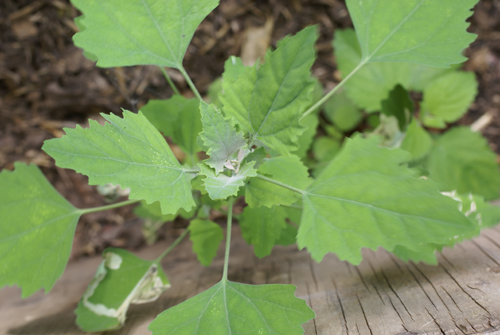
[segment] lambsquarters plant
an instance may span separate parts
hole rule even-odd
[[[480,134],[459,126],[441,135],[439,129],[463,115],[478,89],[473,75],[448,68],[465,60],[461,52],[474,40],[465,21],[477,0],[346,0],[356,30],[338,31],[334,42],[337,61],[344,80],[325,96],[309,72],[315,58],[316,27],[309,27],[278,42],[276,50],[269,50],[263,61],[247,68],[236,56],[227,60],[220,90],[212,89],[213,104],[205,103],[181,63],[197,26],[218,4],[219,0],[105,0],[72,0],[84,15],[76,19],[81,31],[74,36],[74,42],[102,67],[149,65],[174,68],[182,73],[197,98],[189,99],[176,95],[165,101],[151,101],[137,114],[123,110],[123,116],[103,115],[108,122],[102,126],[91,120],[89,128],[66,129],[64,137],[47,141],[42,149],[54,158],[59,167],[73,169],[89,177],[90,185],[114,184],[130,190],[129,201],[92,209],[77,209],[60,196],[34,165],[15,164],[15,170],[0,172],[0,286],[19,285],[25,298],[43,287],[48,293],[63,272],[68,260],[75,228],[81,215],[138,202],[137,214],[160,221],[172,220],[177,215],[192,219],[188,228],[156,261],[145,261],[122,249],[106,249],[102,263],[76,309],[78,327],[88,332],[115,329],[124,324],[128,305],[156,300],[170,284],[159,262],[188,233],[201,264],[209,266],[224,235],[221,226],[207,219],[210,208],[227,208],[226,253],[221,281],[204,292],[160,314],[148,327],[155,334],[303,334],[302,324],[316,316],[304,301],[294,296],[294,285],[249,285],[228,281],[228,263],[234,198],[244,196],[247,204],[239,220],[243,236],[260,258],[269,255],[275,244],[295,244],[306,249],[317,263],[328,253],[335,253],[340,259],[359,265],[362,248],[383,248],[404,260],[436,262],[435,252],[478,234],[480,229],[499,222],[499,210],[484,202],[499,197],[500,179],[495,157]],[[341,141],[342,133],[354,129],[364,115],[359,111],[364,110],[373,129]],[[177,160],[161,133],[170,137],[187,155],[182,164]],[[322,125],[327,136],[315,137],[321,106],[329,123]],[[417,112],[406,90],[421,91],[424,97]],[[210,158],[199,162],[198,152],[204,151]]]

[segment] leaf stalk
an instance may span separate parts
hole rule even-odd
[[[82,215],[97,212],[104,211],[108,210],[125,206],[139,202],[141,200],[129,200],[127,201],[121,202],[108,205],[104,206],[97,207],[85,209],[79,209],[78,212]]]
[[[263,176],[264,175],[257,174],[257,178],[261,179],[265,181],[269,182],[287,189],[297,193],[302,194],[306,193],[306,191],[304,190],[299,189],[289,185],[267,177]]]
[[[347,76],[336,86],[329,92],[320,100],[315,104],[312,106],[305,112],[303,114],[299,121],[302,120],[322,105],[334,95],[340,88],[344,86],[346,82],[366,64],[369,60],[369,58],[362,61],[350,72],[348,76]]]
[[[227,281],[228,275],[228,268],[230,249],[231,233],[232,223],[233,205],[234,199],[235,198],[231,197],[228,200],[228,211],[227,222],[226,243],[225,256],[224,261],[224,265],[223,276],[222,281]]]
[[[175,85],[168,74],[163,66],[159,66],[159,67],[163,74],[169,85],[172,89],[173,90],[175,95],[180,95],[180,93]]]
[[[188,235],[189,231],[189,230],[187,227],[184,232],[165,250],[154,262],[158,263],[174,248]]]
[[[203,100],[199,92],[189,76],[186,71],[183,67],[180,67],[179,70],[184,77],[189,86],[193,92],[200,101],[204,101]]]

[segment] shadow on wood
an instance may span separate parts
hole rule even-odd
[[[233,281],[256,284],[275,283],[289,283],[297,285],[296,295],[306,300],[318,316],[305,325],[305,334],[387,335],[436,334],[500,334],[496,330],[500,329],[500,228],[490,229],[474,240],[466,242],[452,250],[446,249],[438,255],[439,265],[435,266],[402,262],[383,250],[373,251],[364,249],[364,261],[357,267],[338,260],[335,255],[329,255],[319,264],[313,262],[305,251],[299,251],[294,247],[276,247],[271,256],[260,260],[253,255],[252,249],[242,240],[239,229],[235,226],[230,260],[229,277]],[[46,295],[40,292],[25,300],[20,300],[20,289],[8,288],[0,291],[0,334],[25,335],[72,335],[83,334],[75,325],[75,316],[73,312],[79,299],[95,272],[101,259],[97,257],[71,263],[50,294]],[[208,269],[200,265],[191,250],[191,243],[186,240],[162,262],[173,286],[157,302],[131,306],[124,329],[105,334],[126,335],[150,334],[146,327],[159,313],[168,308],[174,306],[217,283],[221,279],[223,260],[222,245],[213,264]],[[168,243],[162,243],[138,252],[141,257],[152,260],[165,249]]]

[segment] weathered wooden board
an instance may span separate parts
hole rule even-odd
[[[500,334],[500,240],[500,228],[490,229],[474,240],[466,242],[452,250],[446,249],[439,257],[439,265],[405,264],[382,250],[375,252],[366,249],[364,261],[356,267],[340,261],[333,255],[328,255],[320,265],[313,262],[305,251],[299,251],[293,247],[277,247],[271,256],[260,260],[254,256],[251,248],[241,239],[239,229],[235,226],[229,270],[231,280],[253,284],[276,283],[291,283],[297,285],[296,295],[307,300],[317,314],[317,318],[304,325],[306,334],[386,335],[437,334]],[[95,272],[100,259],[92,258],[71,263],[62,278],[48,296],[40,292],[25,300],[20,300],[20,290],[16,288],[7,288],[0,291],[0,334],[39,335],[71,335],[82,334],[75,325],[74,309],[78,300]],[[120,331],[108,333],[118,335],[137,335],[150,334],[146,326],[163,310],[177,304],[217,283],[221,278],[223,259],[222,247],[213,265],[206,269],[199,264],[191,250],[191,243],[186,240],[162,262],[174,286],[156,302],[133,306],[129,312],[126,326]],[[151,259],[161,253],[168,243],[162,243],[141,251],[139,255]]]

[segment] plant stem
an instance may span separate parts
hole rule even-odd
[[[179,70],[186,80],[189,86],[198,99],[201,101],[203,100],[199,92],[189,76],[186,71],[183,67],[180,67]]]
[[[184,169],[184,172],[189,173],[198,173],[201,171],[198,169]]]
[[[269,178],[259,174],[257,174],[257,178],[261,179],[274,184],[282,187],[297,193],[303,194],[307,192],[306,191],[294,187],[280,182],[276,180]]]
[[[79,209],[78,212],[82,215],[112,209],[121,207],[139,202],[141,200],[130,200],[122,202],[121,202],[109,205],[98,207],[86,209]]]
[[[173,90],[175,95],[180,95],[180,93],[173,82],[163,66],[159,66],[159,67],[163,74],[169,85],[172,89]]]
[[[306,113],[305,111],[300,119],[301,120],[303,119],[310,114],[315,110],[318,108],[328,100],[343,86],[344,86],[347,81],[356,73],[368,62],[369,58],[367,58],[359,63],[347,77],[346,77],[320,100],[306,111]]]
[[[226,246],[224,264],[223,276],[222,280],[227,282],[228,268],[230,249],[231,233],[232,223],[233,201],[235,200],[231,196],[228,200],[229,204],[228,205],[227,228],[226,237]]]
[[[159,263],[172,249],[176,246],[188,235],[189,231],[189,230],[187,227],[184,232],[165,250],[154,262]]]

